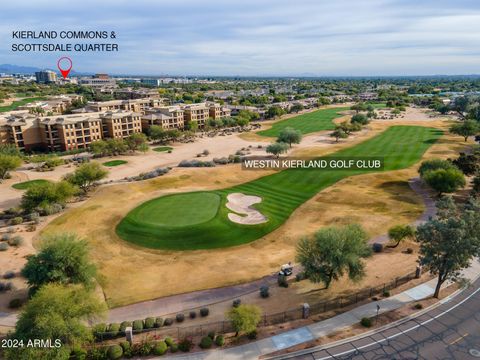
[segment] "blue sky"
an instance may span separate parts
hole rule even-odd
[[[256,75],[306,75],[327,76],[467,74],[480,73],[480,0],[267,0],[160,0],[112,1],[16,0],[2,2],[0,9],[0,62],[54,68],[59,57],[70,54],[76,71],[141,74]],[[118,53],[15,53],[10,50],[12,30],[104,30],[117,32]]]

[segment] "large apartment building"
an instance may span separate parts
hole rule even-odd
[[[209,117],[213,119],[218,119],[231,116],[231,111],[230,109],[219,104],[217,103],[209,102],[205,104],[208,106],[209,110]]]
[[[123,110],[139,112],[145,111],[147,109],[153,107],[158,107],[162,105],[162,100],[159,98],[142,98],[138,99],[118,100],[114,100],[99,102],[88,102],[85,109],[86,111],[99,112],[106,111]]]
[[[143,128],[147,128],[153,125],[160,126],[165,129],[183,129],[185,125],[184,111],[181,107],[177,106],[168,106],[147,110],[146,113],[142,117],[142,124]]]
[[[36,82],[41,84],[45,84],[54,83],[57,81],[57,75],[55,72],[48,70],[45,70],[41,71],[35,72]]]
[[[185,119],[185,124],[193,122],[197,123],[199,128],[202,128],[204,126],[210,115],[209,108],[204,102],[199,104],[184,105]]]
[[[231,110],[216,103],[205,103],[184,105],[162,106],[162,98],[140,98],[140,99],[116,100],[101,102],[89,102],[85,108],[73,110],[73,114],[65,115],[52,115],[46,116],[30,112],[30,106],[23,111],[14,111],[0,116],[0,143],[12,143],[20,149],[28,151],[38,149],[54,151],[61,151],[86,148],[93,142],[105,138],[125,138],[134,133],[140,133],[155,124],[165,129],[177,129],[182,130],[190,123],[196,122],[199,128],[203,128],[209,118],[217,119],[230,116]],[[61,113],[66,106],[77,97],[72,96],[67,98],[58,99],[50,103],[49,113],[57,112]]]
[[[103,136],[107,138],[125,138],[134,133],[138,133],[142,132],[142,128],[141,113],[130,111],[125,111],[119,110],[115,112],[109,111],[104,113],[100,116],[103,126]]]
[[[48,116],[39,116],[27,113],[19,113],[0,118],[0,139],[4,139],[6,143],[11,143],[23,151],[38,150],[61,151],[87,148],[92,142],[105,138],[127,138],[130,134],[141,132],[141,114],[130,111],[119,110],[114,112],[101,112],[77,114]]]
[[[224,107],[217,103],[198,103],[200,104],[178,105],[147,109],[142,119],[142,124],[144,128],[154,125],[160,126],[165,129],[183,129],[188,124],[192,122],[196,122],[199,128],[203,128],[209,118],[218,119],[231,116],[231,112],[229,108]]]
[[[102,139],[102,123],[100,118],[96,116],[78,115],[64,115],[56,117],[55,116],[35,119],[39,124],[40,135],[45,148],[50,151],[61,151],[86,148],[94,141]]]

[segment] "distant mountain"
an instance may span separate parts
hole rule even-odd
[[[45,70],[50,70],[55,72],[58,74],[60,74],[58,70],[54,69],[45,68],[41,68],[29,66],[21,66],[9,64],[0,64],[0,73],[13,74],[33,74],[38,71]],[[79,72],[72,70],[70,74],[72,77],[72,75],[77,76],[82,76],[93,75],[93,73],[85,72]]]
[[[36,67],[26,66],[21,66],[9,64],[0,64],[0,73],[13,74],[32,74],[37,71],[40,71],[41,69]]]

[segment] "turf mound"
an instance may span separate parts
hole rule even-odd
[[[37,180],[32,180],[14,184],[13,183],[12,187],[18,190],[26,190],[33,186],[43,184],[49,183],[49,181],[44,179],[35,179]]]
[[[207,221],[216,216],[220,203],[220,195],[209,192],[195,192],[197,193],[177,194],[164,196],[149,201],[136,208],[128,214],[130,226],[143,226],[145,231],[154,231],[158,227],[182,227],[199,224]]]

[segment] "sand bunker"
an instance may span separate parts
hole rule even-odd
[[[227,196],[227,208],[237,213],[229,213],[228,218],[233,222],[241,224],[252,225],[263,223],[267,221],[267,218],[257,210],[251,207],[251,205],[259,203],[262,201],[262,198],[257,196],[251,196],[240,193],[232,193]],[[246,216],[241,216],[237,214],[243,214]]]

